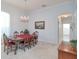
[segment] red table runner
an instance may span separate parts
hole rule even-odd
[[[28,34],[22,34],[15,36],[18,38],[27,39],[31,39],[32,37],[32,35]]]

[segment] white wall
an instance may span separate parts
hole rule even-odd
[[[11,33],[10,31],[11,35],[15,30],[19,31],[23,30],[27,28],[27,23],[21,22],[20,20],[20,16],[25,15],[29,14],[28,13],[21,9],[19,9],[19,8],[7,3],[3,3],[2,1],[2,5],[0,6],[2,6],[1,10],[10,14],[10,29]]]
[[[49,7],[43,8],[44,9],[35,10],[31,12],[30,13],[30,14],[25,11],[26,12],[22,12],[24,11],[14,6],[7,4],[5,5],[3,2],[1,6],[2,6],[2,11],[8,12],[11,16],[10,20],[11,19],[10,23],[11,25],[10,24],[11,28],[11,33],[12,33],[16,30],[20,31],[21,30],[25,30],[23,29],[28,28],[30,32],[31,33],[35,31],[38,31],[39,33],[39,41],[43,41],[55,44],[59,43],[58,42],[58,16],[62,14],[63,13],[67,13],[65,12],[69,13],[67,12],[74,14],[74,12],[76,8],[74,4],[72,3],[74,2],[67,2],[69,3],[64,3]],[[39,29],[35,29],[34,22],[37,21],[45,21],[45,29],[43,30]],[[22,15],[29,15],[30,17],[29,23],[27,24],[28,23],[24,23],[20,22],[19,16],[20,17]]]
[[[73,2],[69,2],[71,3],[64,3],[54,6],[45,8],[38,10],[37,10],[30,12],[30,20],[28,26],[29,24],[29,29],[31,33],[34,31],[38,31],[39,33],[39,41],[43,41],[52,43],[57,44],[58,42],[58,19],[57,19],[59,15],[63,14],[61,13],[67,13],[65,12],[69,13],[67,12],[74,14],[74,11]],[[37,21],[45,21],[45,29],[43,30],[39,29],[35,29],[34,22]]]

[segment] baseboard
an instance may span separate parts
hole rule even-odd
[[[38,42],[41,42],[54,45],[58,45],[57,44],[45,41],[41,40],[38,40]]]

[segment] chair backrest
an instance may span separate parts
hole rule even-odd
[[[39,33],[36,31],[31,34],[37,36],[38,36]]]
[[[16,36],[20,33],[16,31],[13,33],[14,38],[15,37],[16,39]]]
[[[31,34],[33,35],[35,39],[38,39],[38,34],[40,34],[36,31]]]
[[[3,35],[4,45],[8,44],[8,38],[6,34],[4,33]]]
[[[24,32],[22,31],[20,31],[20,34],[24,34]]]

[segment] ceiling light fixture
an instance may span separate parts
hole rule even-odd
[[[21,21],[24,22],[28,22],[29,18],[29,16],[20,16]],[[26,4],[27,0],[24,0],[25,4],[25,8],[26,8]]]

